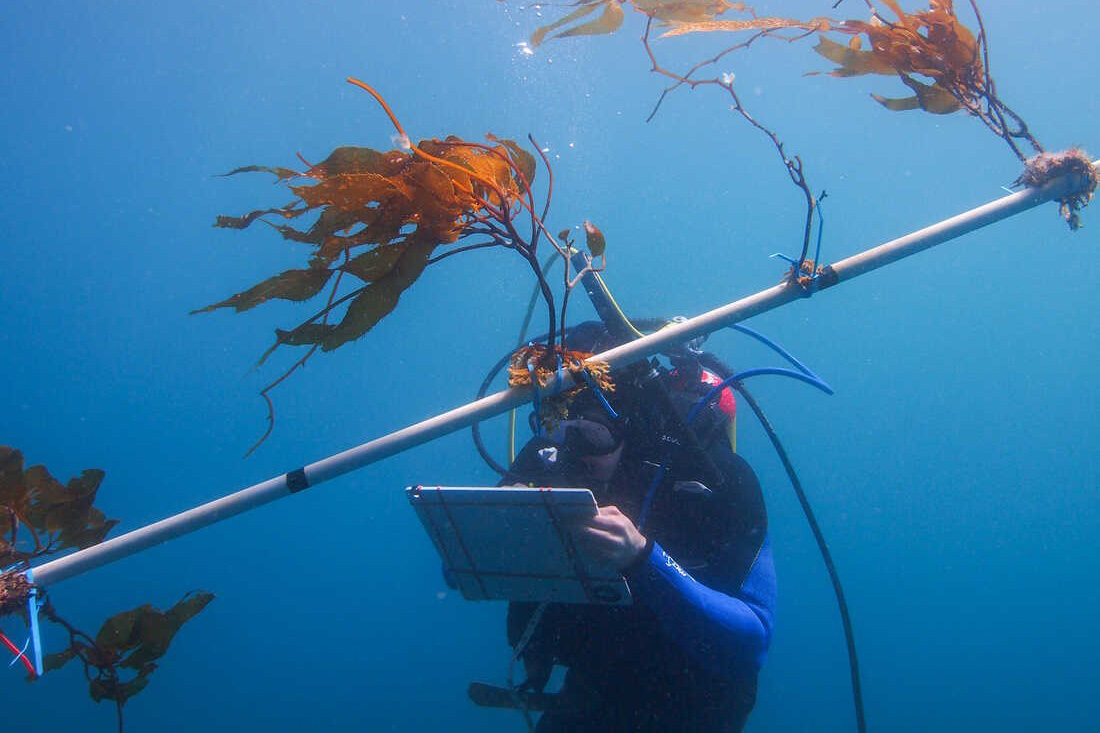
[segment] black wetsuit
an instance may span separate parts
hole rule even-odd
[[[707,451],[712,467],[704,487],[701,471],[676,470],[659,485],[643,531],[648,540],[647,549],[625,573],[635,601],[631,606],[549,604],[523,656],[546,663],[551,661],[569,668],[555,707],[542,715],[537,728],[541,733],[601,731],[741,731],[754,704],[757,675],[770,643],[775,597],[775,575],[767,535],[766,513],[757,478],[749,466],[722,441],[714,441]],[[595,485],[580,475],[571,484],[592,487],[600,505],[615,505],[636,523],[652,474],[652,466],[628,452],[608,485]],[[535,459],[537,439],[518,457],[506,481],[548,485]],[[508,642],[514,646],[526,627],[536,604],[512,603],[508,615]]]

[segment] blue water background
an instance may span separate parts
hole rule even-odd
[[[245,313],[187,314],[305,261],[305,251],[260,224],[244,232],[211,228],[215,216],[288,203],[291,197],[263,175],[214,177],[240,165],[297,166],[296,152],[315,162],[341,144],[390,149],[393,129],[372,99],[343,81],[350,74],[378,86],[413,137],[536,136],[554,163],[553,232],[592,219],[609,238],[607,279],[630,314],[692,315],[776,283],[783,272],[772,252],[797,252],[803,205],[771,147],[714,89],[679,90],[645,123],[664,82],[648,72],[637,16],[615,37],[564,39],[527,57],[516,44],[564,9],[524,12],[490,0],[148,3],[10,0],[0,35],[3,255],[0,266],[0,438],[64,480],[91,466],[107,470],[98,503],[129,530],[467,402],[490,364],[512,345],[532,281],[517,256],[478,252],[431,267],[384,322],[358,342],[316,358],[274,393],[278,422],[270,439],[247,461],[240,457],[265,428],[260,390],[297,356],[289,351],[252,371],[274,332],[313,313],[314,305],[271,303]],[[816,368],[838,391],[831,399],[797,383],[762,377],[755,386],[802,476],[843,575],[858,637],[871,731],[1095,730],[1100,708],[1096,622],[1098,555],[1097,362],[1098,211],[1085,212],[1086,229],[1071,235],[1051,204],[752,321]],[[494,480],[462,432],[55,587],[50,594],[63,616],[93,632],[108,614],[148,602],[165,608],[191,589],[214,590],[218,599],[181,632],[145,691],[125,706],[128,731],[522,730],[518,714],[476,709],[464,697],[469,680],[503,682],[507,659],[500,604],[467,603],[445,588],[435,555],[403,495],[407,483],[483,484]],[[825,259],[830,262],[1000,196],[1021,169],[1004,144],[973,119],[885,112],[867,94],[904,95],[891,78],[802,76],[830,66],[802,45],[765,44],[723,62],[751,110],[803,158],[812,187],[827,189]],[[746,410],[739,444],[766,486],[781,591],[777,631],[749,731],[854,731],[843,637],[823,565],[778,462]],[[984,7],[1000,91],[1050,150],[1081,143],[1099,149],[1094,68],[1098,14],[1081,3],[999,0]],[[74,666],[32,685],[2,667],[3,730],[114,731],[113,707],[91,701]],[[736,334],[719,334],[709,346],[740,368],[774,363],[773,356]],[[714,51],[715,38],[693,37],[660,43],[680,63]],[[761,14],[826,15],[829,2],[759,4]],[[833,15],[863,15],[862,4],[850,1]]]

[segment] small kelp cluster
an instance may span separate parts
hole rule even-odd
[[[1079,148],[1072,148],[1058,153],[1042,153],[1026,160],[1024,173],[1015,181],[1015,185],[1039,187],[1056,178],[1067,176],[1077,183],[1075,188],[1068,194],[1057,199],[1060,212],[1073,231],[1081,227],[1079,211],[1090,202],[1100,180],[1100,176],[1089,155]]]
[[[21,451],[0,445],[0,618],[17,614],[30,622],[32,592],[36,594],[37,615],[63,627],[69,636],[69,647],[44,657],[44,672],[58,669],[74,659],[82,662],[93,701],[114,701],[122,729],[122,708],[126,701],[142,690],[182,624],[198,613],[213,599],[212,593],[193,592],[164,613],[147,604],[109,617],[94,638],[62,619],[42,589],[36,589],[26,576],[31,561],[69,549],[82,549],[101,542],[118,521],[107,517],[93,505],[105,472],[89,468],[63,485],[41,464],[25,468]],[[0,632],[0,641],[28,671],[28,679],[37,679],[35,668],[24,651]]]
[[[166,611],[162,611],[148,604],[116,614],[106,620],[94,638],[76,629],[59,617],[48,600],[40,611],[47,619],[64,627],[69,636],[69,646],[63,651],[47,655],[43,664],[45,671],[60,669],[74,659],[83,664],[91,698],[97,702],[107,700],[115,702],[121,720],[123,704],[146,687],[149,677],[158,666],[156,661],[164,655],[181,626],[203,610],[215,596],[207,592],[191,592]]]
[[[511,387],[534,385],[537,389],[551,386],[563,370],[574,378],[575,387],[558,392],[553,398],[537,400],[539,419],[545,428],[550,429],[564,418],[573,399],[589,385],[606,394],[616,391],[609,364],[594,359],[592,353],[550,347],[544,344],[532,344],[520,348],[512,354],[508,367],[508,382]]]
[[[613,33],[624,25],[624,7],[629,7],[646,17],[642,41],[653,65],[651,70],[673,80],[660,99],[679,86],[716,85],[726,90],[734,100],[733,109],[772,139],[796,185],[802,188],[807,200],[807,235],[816,201],[810,193],[799,158],[786,155],[777,134],[749,115],[734,87],[734,74],[727,72],[709,78],[701,70],[725,61],[732,52],[748,48],[760,39],[769,38],[790,43],[816,35],[815,52],[838,65],[828,74],[837,78],[874,74],[896,77],[910,92],[908,96],[892,98],[873,94],[873,98],[889,111],[920,110],[937,115],[962,111],[976,118],[1008,145],[1020,162],[1046,153],[1023,119],[1000,98],[989,69],[989,43],[977,2],[968,0],[978,31],[974,32],[959,19],[952,0],[931,0],[928,8],[908,13],[897,0],[862,0],[870,20],[857,19],[762,17],[749,4],[719,0],[581,0],[569,14],[534,31],[528,42],[535,47],[552,38]],[[702,33],[732,36],[736,41],[682,72],[671,71],[659,61],[651,40]],[[1090,199],[1089,192],[1073,196],[1074,204],[1063,204],[1062,211],[1074,229],[1080,224],[1076,211]],[[798,268],[806,256],[805,246]]]
[[[517,253],[530,265],[548,313],[548,339],[542,350],[531,354],[536,368],[545,369],[565,353],[564,322],[568,292],[586,271],[603,269],[605,242],[599,228],[585,222],[586,240],[593,258],[581,272],[570,274],[568,230],[559,235],[560,245],[543,224],[550,206],[550,183],[544,202],[537,203],[532,188],[536,173],[536,157],[513,140],[487,135],[487,143],[466,141],[455,136],[411,142],[400,122],[380,94],[361,80],[347,80],[373,96],[395,127],[403,148],[383,152],[363,147],[339,147],[318,164],[310,164],[303,170],[252,165],[235,169],[226,175],[260,171],[275,175],[297,198],[290,205],[253,211],[242,216],[218,216],[214,226],[241,230],[260,220],[272,225],[285,239],[313,247],[305,268],[283,271],[252,287],[193,313],[229,307],[241,312],[272,299],[307,301],[327,291],[326,305],[293,329],[276,329],[275,342],[261,358],[261,363],[279,346],[309,346],[307,353],[261,392],[268,405],[268,428],[253,449],[265,440],[274,425],[274,409],[268,393],[319,349],[328,352],[364,335],[395,308],[401,295],[415,283],[427,266],[463,252],[500,247]],[[545,241],[565,260],[565,296],[560,310],[537,257],[540,243]],[[308,228],[286,224],[311,214]],[[531,144],[550,173],[548,163],[532,137]]]

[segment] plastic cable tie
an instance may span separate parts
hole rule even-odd
[[[542,433],[541,406],[540,397],[540,393],[537,375],[530,359],[527,364],[529,374],[531,379],[532,395],[532,403],[535,414],[535,433],[536,437],[541,437]]]
[[[34,664],[36,675],[41,677],[44,672],[42,654],[42,649],[38,615],[39,606],[37,596],[37,588],[33,586],[33,569],[29,568],[25,574],[27,579],[32,585],[28,605],[32,647],[34,655]]]
[[[25,653],[27,649],[31,642],[31,639],[28,635],[28,637],[22,648],[21,648],[16,656],[9,662],[8,666],[11,667],[22,658],[27,658]]]

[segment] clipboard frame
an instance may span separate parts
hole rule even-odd
[[[599,511],[591,490],[574,488],[479,487],[407,486],[406,495],[443,561],[444,570],[467,600],[500,600],[613,605],[631,605],[630,588],[621,573],[589,557],[575,541],[576,527]]]

